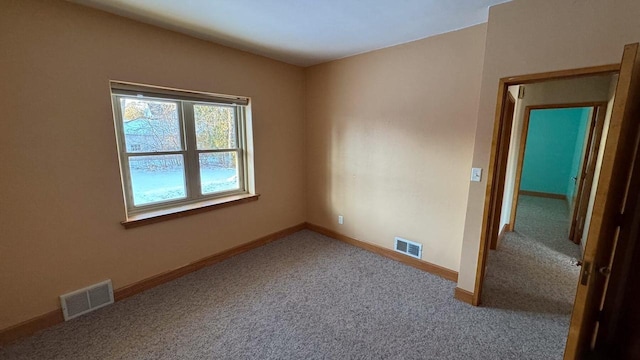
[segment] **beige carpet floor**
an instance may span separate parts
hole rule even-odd
[[[547,211],[532,209],[540,218],[507,237],[498,252],[491,254],[483,307],[476,308],[453,299],[454,283],[383,257],[306,230],[132,297],[76,319],[53,327],[0,350],[0,359],[561,359],[569,322],[573,278],[571,256],[562,251],[566,247],[549,240],[539,240],[535,236],[552,236],[546,229],[557,220],[546,216]],[[544,208],[549,205],[532,201],[531,206]]]
[[[484,306],[538,314],[551,313],[558,315],[558,320],[562,322],[562,339],[566,339],[577,286],[580,269],[576,264],[581,255],[579,246],[568,240],[569,218],[567,203],[563,200],[526,196],[520,196],[515,228],[515,232],[507,232],[497,251],[492,251],[489,256],[484,289],[485,293]]]

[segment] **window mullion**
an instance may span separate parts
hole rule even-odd
[[[234,110],[235,133],[236,148],[243,148],[244,144],[243,146],[240,134],[241,136],[242,129],[240,125],[241,121],[240,122],[240,118],[242,115],[240,112],[241,108],[237,105]]]
[[[191,199],[195,199],[201,197],[201,185],[199,171],[199,162],[197,148],[193,103],[184,101],[182,103],[184,123],[184,127],[186,146],[186,157],[185,161],[186,165],[186,178],[189,195],[187,196]]]

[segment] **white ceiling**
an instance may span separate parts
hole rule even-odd
[[[489,7],[510,0],[69,0],[74,2],[93,7],[225,45],[296,65],[307,66],[416,40],[482,23],[487,21]]]

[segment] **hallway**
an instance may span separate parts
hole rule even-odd
[[[497,250],[489,253],[486,278],[484,286],[483,306],[503,309],[508,311],[529,312],[533,316],[548,317],[552,325],[542,329],[531,329],[531,335],[553,347],[563,346],[567,336],[580,268],[575,265],[576,260],[580,258],[580,246],[568,240],[569,213],[566,202],[562,200],[528,196],[520,196],[515,231],[506,233]]]

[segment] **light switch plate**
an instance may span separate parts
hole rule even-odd
[[[482,168],[472,168],[471,175],[471,181],[474,182],[479,182],[481,181],[482,173]]]

